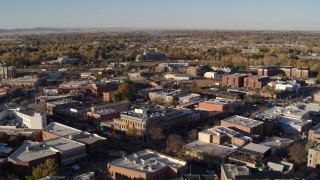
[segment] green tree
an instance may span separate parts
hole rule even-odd
[[[30,176],[26,176],[26,179],[29,180],[34,180],[42,178],[48,176],[54,176],[58,174],[58,169],[54,159],[48,159],[44,162],[46,163],[43,163],[34,168],[33,167],[32,174]]]

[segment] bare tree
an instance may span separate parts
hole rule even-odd
[[[154,127],[150,129],[149,132],[150,135],[152,139],[156,141],[159,140],[164,139],[165,137],[165,135],[163,133],[161,128],[157,127]]]
[[[188,136],[189,141],[196,141],[198,138],[198,131],[196,129],[192,129],[194,130],[189,131]]]
[[[181,150],[183,146],[183,142],[181,136],[174,134],[172,135],[170,135],[167,140],[167,150],[169,151],[173,151],[177,152]]]
[[[294,143],[289,149],[289,154],[290,160],[292,160],[295,164],[300,165],[305,164],[307,161],[307,153],[302,145],[297,143]]]

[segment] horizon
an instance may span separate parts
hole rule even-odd
[[[211,30],[237,30],[290,31],[320,31],[320,12],[317,7],[320,7],[320,2],[316,0],[312,0],[304,2],[297,0],[284,0],[280,1],[276,0],[262,1],[240,0],[235,1],[229,0],[222,1],[214,0],[204,0],[195,2],[191,0],[179,1],[161,0],[163,1],[153,1],[143,0],[137,1],[123,0],[107,2],[96,0],[89,1],[79,0],[75,3],[61,0],[53,1],[43,1],[39,0],[29,1],[5,0],[0,8],[0,14],[2,18],[0,20],[0,29],[4,29],[8,30],[17,29],[50,28],[116,28],[169,29]]]

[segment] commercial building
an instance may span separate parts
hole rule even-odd
[[[11,169],[16,173],[20,175],[23,175],[28,174],[32,172],[32,168],[37,166],[42,163],[43,163],[48,159],[54,159],[57,163],[58,161],[58,150],[46,145],[45,144],[41,142],[37,142],[25,141],[23,145],[19,148],[12,154],[8,157],[8,161],[12,163],[14,168]]]
[[[315,142],[320,143],[320,124],[319,124],[315,126],[310,129],[309,132],[308,139],[313,141],[317,141]]]
[[[308,159],[307,166],[311,168],[317,168],[317,170],[320,166],[320,144],[318,143],[316,143],[313,147],[309,149],[308,154]]]
[[[213,79],[220,78],[220,74],[219,76],[218,72],[206,72],[205,74],[204,72],[204,77],[207,78]]]
[[[259,144],[265,146],[272,148],[271,149],[271,153],[275,158],[275,156],[279,156],[283,155],[286,151],[294,142],[294,140],[280,137],[273,136],[271,137],[267,137],[267,139],[261,143]]]
[[[4,86],[8,86],[25,87],[35,87],[39,85],[40,83],[40,82],[39,78],[27,77],[20,77],[18,78],[6,79],[2,79],[2,85]]]
[[[198,138],[199,140],[204,142],[217,144],[222,145],[228,143],[237,146],[243,146],[251,142],[251,138],[244,136],[240,133],[229,128],[222,126],[214,126],[214,127],[204,130],[198,133]]]
[[[149,106],[145,107],[137,108],[127,111],[121,113],[119,118],[114,119],[114,127],[119,130],[123,131],[134,130],[136,134],[141,135],[147,134],[150,129],[156,128],[160,128],[163,130],[170,130],[198,122],[200,119],[200,114],[199,112],[186,109],[173,109],[160,106]]]
[[[180,160],[149,150],[144,150],[139,152],[132,154],[126,157],[121,158],[108,163],[108,172],[112,180],[121,179],[131,179],[152,180],[156,179],[160,180],[164,180],[177,178],[181,176],[186,173],[187,167],[187,162]]]
[[[38,112],[32,109],[20,108],[16,108],[18,109],[8,109],[1,112],[0,113],[0,121],[6,121],[6,123],[11,124],[17,125],[18,124],[22,126],[22,127],[26,127],[30,129],[42,129],[47,126],[46,113],[44,113]],[[14,117],[13,118],[13,119],[10,118]],[[9,121],[8,119],[9,117]]]
[[[164,77],[166,79],[168,79],[180,81],[187,81],[191,79],[192,78],[191,75],[185,74],[165,74]]]
[[[51,122],[42,132],[42,139],[45,141],[62,137],[85,145],[85,152],[89,155],[94,155],[100,153],[105,145],[107,141],[106,138],[101,137],[95,134],[91,134],[62,124],[54,122]]]
[[[79,102],[74,100],[68,99],[58,99],[60,100],[51,101],[46,103],[46,112],[48,115],[52,115],[58,111],[58,110],[70,108],[75,108],[79,106],[80,104]]]
[[[221,180],[230,180],[237,179],[242,176],[249,175],[251,174],[249,168],[245,166],[242,166],[230,164],[221,164]]]
[[[221,126],[224,126],[229,128],[234,129],[242,133],[247,136],[259,136],[261,139],[263,136],[263,122],[252,119],[236,115],[222,120],[221,121]]]
[[[88,121],[95,123],[100,123],[101,121],[112,120],[114,118],[118,118],[120,117],[120,113],[115,111],[114,109],[100,109],[102,110],[98,110],[94,112],[87,112]]]
[[[273,89],[277,91],[289,91],[298,92],[301,87],[301,85],[295,80],[289,80],[285,81],[276,81],[268,83],[268,87],[269,86]]]
[[[124,101],[119,101],[121,102],[107,103],[103,104],[94,106],[91,107],[91,111],[89,111],[93,114],[94,114],[99,111],[104,111],[113,110],[118,113],[125,111],[127,111],[129,108],[131,104],[130,102]]]
[[[185,155],[198,159],[210,164],[212,163],[215,164],[220,164],[226,161],[228,156],[233,152],[235,151],[235,149],[230,147],[225,146],[213,143],[209,143],[204,141],[198,140],[193,142],[192,142],[185,145],[183,149],[184,149],[184,151]]]
[[[234,87],[236,88],[243,87],[244,85],[244,78],[248,76],[247,74],[243,74],[235,73],[236,74],[232,74],[224,75],[222,77],[222,86]]]
[[[285,107],[287,108],[279,107],[273,107],[266,110],[258,112],[252,114],[252,117],[261,121],[266,122],[266,121],[270,122],[274,122],[278,124],[279,124],[282,135],[287,138],[294,139],[299,136],[307,134],[312,125],[312,121],[310,119],[310,111],[296,108]],[[267,124],[269,123],[264,123]]]
[[[8,66],[5,64],[1,64],[0,62],[0,79],[8,79],[15,78],[16,76],[16,67],[14,66]]]
[[[179,90],[169,89],[163,89],[159,91],[153,91],[149,92],[149,97],[151,101],[158,101],[168,103],[172,103],[177,101],[178,100],[178,96],[184,94],[184,93]]]
[[[203,100],[199,94],[191,94],[187,93],[189,94],[183,94],[178,96],[177,99],[178,97],[178,102],[179,104],[183,104],[192,102],[199,101]]]
[[[264,164],[267,159],[271,154],[271,149],[270,147],[252,143],[249,143],[249,144],[240,149],[238,149],[234,152],[228,157],[229,161],[236,163],[245,165],[252,168],[255,168]]]
[[[165,53],[161,52],[145,52],[139,57],[137,57],[137,60],[140,61],[157,61],[166,60],[166,56]]]
[[[248,167],[240,165],[228,164],[222,164],[221,167],[221,180],[229,180],[244,179],[248,180],[267,179],[277,179],[288,180],[292,180],[296,179],[294,175],[292,174],[285,174],[286,171],[279,171],[279,169],[284,169],[289,168],[286,162],[283,162],[286,164],[276,164],[272,167],[276,168],[276,171],[271,168],[269,168],[269,170],[258,171],[254,171],[250,172],[250,170]]]
[[[186,72],[188,67],[189,67],[189,63],[160,63],[156,68],[155,66],[155,71],[158,72],[175,72],[184,73]]]
[[[269,81],[269,77],[265,76],[249,76],[244,78],[244,87],[247,88],[260,89],[267,85]]]
[[[239,100],[233,99],[229,99],[217,97],[215,98],[217,99],[213,99],[202,102],[199,103],[199,109],[208,111],[217,112],[231,112],[235,110],[237,108],[241,106],[241,101]]]
[[[258,68],[258,75],[261,76],[272,76],[283,75],[291,78],[308,79],[309,77],[310,72],[309,68],[296,68],[288,66],[264,66]]]

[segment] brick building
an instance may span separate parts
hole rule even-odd
[[[241,106],[241,101],[233,99],[220,98],[218,97],[215,99],[213,99],[202,102],[199,103],[199,109],[208,111],[221,112],[229,112],[234,110],[238,107]]]
[[[248,118],[236,115],[222,120],[221,121],[221,126],[224,126],[229,128],[234,129],[248,136],[257,135],[261,138],[262,136],[263,138],[263,122]]]
[[[160,128],[163,130],[169,130],[190,124],[198,122],[200,119],[200,112],[190,110],[186,109],[175,109],[167,108],[159,106],[150,106],[146,107],[137,108],[127,111],[121,113],[119,118],[114,120],[114,127],[119,130],[128,132],[127,131],[131,129],[134,130],[139,135],[147,134],[150,129],[155,128]]]
[[[249,88],[260,89],[267,85],[269,82],[269,77],[265,76],[249,76],[244,78],[244,86],[245,88]]]
[[[243,87],[244,85],[244,78],[248,76],[247,74],[243,74],[235,73],[236,74],[232,74],[224,75],[222,77],[222,86],[234,87],[235,88]]]
[[[187,74],[194,76],[203,76],[205,72],[201,69],[203,68],[196,66],[198,67],[188,67],[187,70]]]
[[[149,150],[143,150],[123,158],[117,159],[113,161],[108,164],[108,172],[112,180],[138,179],[143,180],[153,180],[155,179],[160,180],[164,180],[177,178],[181,176],[186,173],[187,169],[187,162],[180,160]]]
[[[101,152],[101,151],[106,144],[107,142],[106,138],[101,137],[95,134],[93,134],[76,129],[59,123],[53,122],[52,121],[42,132],[42,139],[45,141],[58,138],[65,138],[85,145],[85,152],[89,155],[94,155]]]
[[[313,127],[309,130],[308,139],[314,141],[318,142],[319,144],[320,142],[320,124],[317,125]]]
[[[283,75],[292,78],[296,78],[305,79],[309,78],[310,71],[309,68],[295,68],[288,66],[264,66],[258,68],[258,75],[261,76],[272,76]]]
[[[81,104],[77,101],[76,101],[68,99],[61,99],[59,100],[51,101],[46,103],[46,112],[48,115],[52,115],[59,110],[64,109],[71,108],[75,108],[79,106]]]

